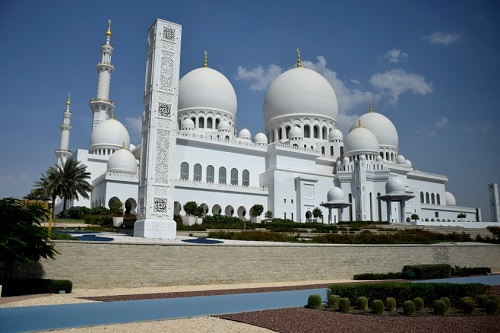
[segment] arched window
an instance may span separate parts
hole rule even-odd
[[[179,118],[178,123],[178,130],[182,129],[181,128],[181,121]]]
[[[191,119],[193,122],[195,126],[196,129],[196,126],[197,122],[195,117],[192,117]]]
[[[431,202],[434,206],[435,202],[435,196],[433,192],[431,195]]]
[[[325,147],[323,146],[321,147],[322,153],[323,157],[325,154]]]
[[[213,129],[213,121],[212,117],[208,117],[207,120],[207,128],[209,129]]]
[[[213,183],[214,181],[214,167],[211,165],[210,164],[207,168],[206,178],[206,182],[209,183]]]
[[[217,118],[215,123],[216,127],[216,129],[218,129],[220,121],[220,120],[221,119]]]
[[[282,132],[282,128],[279,128],[278,131],[278,140],[282,140],[283,137]]]
[[[437,194],[436,197],[437,205],[440,205],[440,194]]]
[[[429,194],[430,193],[426,192],[426,204],[429,204],[430,203]]]
[[[340,148],[340,156],[343,160],[344,156],[344,149],[342,145]]]
[[[420,199],[421,203],[424,203],[424,193],[422,192],[420,192]]]
[[[327,140],[327,136],[328,130],[327,132],[327,127],[323,127],[322,130],[322,139]]]
[[[187,162],[183,162],[181,165],[181,169],[180,178],[182,180],[188,180],[189,178],[189,164]]]
[[[245,169],[244,171],[243,169],[242,178],[242,186],[249,186],[249,171]]]
[[[226,184],[226,168],[222,167],[220,167],[219,170],[219,183],[222,184]]]
[[[197,127],[202,128],[206,127],[205,126],[205,122],[204,119],[205,121],[204,117],[200,117],[199,120],[199,126]]]
[[[313,129],[314,134],[314,138],[319,138],[319,126],[315,125]]]
[[[286,134],[286,138],[289,139],[289,132],[291,128],[289,127],[291,126],[286,126],[285,130]]]
[[[193,179],[195,181],[201,181],[202,179],[202,168],[200,164],[195,164],[194,168],[194,172]]]
[[[385,159],[389,161],[389,152],[386,152],[386,158]]]
[[[238,170],[236,168],[232,168],[231,171],[231,184],[234,185],[238,185]]]
[[[308,125],[304,125],[304,137],[306,138],[310,138],[310,126]]]

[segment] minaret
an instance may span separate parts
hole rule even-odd
[[[96,66],[98,74],[98,78],[97,97],[90,100],[89,105],[93,115],[92,130],[94,130],[97,125],[109,118],[114,111],[114,102],[109,99],[110,84],[111,76],[114,70],[114,66],[111,62],[111,58],[114,48],[110,43],[110,39],[112,35],[111,28],[111,20],[108,20],[108,29],[105,34],[106,36],[106,43],[101,45],[102,59]]]
[[[72,152],[68,149],[69,145],[69,139],[71,126],[70,121],[71,114],[70,109],[71,102],[70,101],[70,94],[68,94],[68,98],[66,104],[66,109],[63,114],[63,122],[60,127],[61,133],[60,148],[55,151],[57,158],[57,165],[61,166],[65,163],[67,159],[71,156]]]

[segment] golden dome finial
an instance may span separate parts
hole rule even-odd
[[[206,67],[204,68],[208,67],[208,51],[205,50],[204,53],[204,63],[203,67]]]
[[[111,19],[108,19],[108,29],[105,34],[107,37],[111,37],[112,36],[111,27],[111,23],[112,23]]]
[[[114,109],[112,109],[111,112],[111,119],[114,119]]]
[[[68,94],[68,98],[66,104],[68,106],[72,105],[71,104],[70,98],[71,94],[69,92]]]
[[[301,57],[300,52],[302,51],[298,48],[296,49],[297,53],[297,68],[303,67],[301,65]]]
[[[373,112],[373,109],[372,102],[370,99],[369,106],[369,112]]]
[[[361,119],[358,119],[358,128],[362,128]]]

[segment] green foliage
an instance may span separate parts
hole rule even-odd
[[[122,228],[132,229],[134,226],[134,224],[137,219],[137,215],[135,214],[125,214],[124,217]]]
[[[348,313],[351,309],[351,303],[349,299],[347,298],[340,298],[338,303],[339,311],[343,313]]]
[[[464,313],[467,314],[471,314],[474,312],[475,308],[475,304],[472,298],[470,297],[465,297],[461,299],[461,308],[462,308]]]
[[[108,215],[86,215],[83,220],[86,224],[97,225],[101,227],[111,227],[113,224],[112,216]]]
[[[412,219],[410,220],[416,221],[420,219],[419,215],[415,213],[413,214],[412,214],[410,218]]]
[[[495,295],[491,294],[490,296],[489,294],[489,299],[492,299],[496,301],[499,306],[500,306],[500,297],[499,295]]]
[[[312,213],[314,218],[318,218],[323,216],[322,211],[319,207],[316,207],[314,208]]]
[[[96,206],[98,207],[91,208],[89,214],[90,215],[111,215],[111,211],[108,209],[102,206]]]
[[[259,204],[255,204],[251,207],[250,211],[250,215],[253,217],[257,217],[261,215],[264,210],[264,209],[263,205]]]
[[[408,316],[412,316],[415,314],[416,310],[416,306],[414,302],[410,300],[403,302],[403,310],[404,314]]]
[[[429,279],[446,278],[450,277],[451,273],[451,266],[447,264],[430,264],[428,265],[408,265],[403,267],[403,277],[410,279]]]
[[[447,297],[441,297],[441,299],[440,300],[444,302],[446,306],[446,312],[448,313],[450,311],[451,307],[451,302],[449,298]]]
[[[238,228],[243,227],[242,220],[237,217],[228,216],[222,215],[207,215],[203,217],[203,224],[206,225],[208,229],[227,229]],[[248,228],[248,223],[247,226]]]
[[[68,280],[60,280],[38,279],[10,279],[8,280],[0,280],[0,285],[2,285],[2,296],[14,296],[34,294],[57,293],[61,290],[63,290],[67,293],[71,293],[72,289],[72,282]]]
[[[466,214],[464,213],[459,213],[457,216],[457,218],[461,219],[462,218],[466,218]]]
[[[441,300],[436,300],[435,302],[434,300],[433,307],[434,313],[437,315],[443,316],[447,314],[448,310],[445,302]]]
[[[322,299],[320,295],[317,294],[313,294],[308,297],[307,306],[309,308],[315,309],[319,309],[321,307],[322,303]]]
[[[273,212],[269,210],[265,212],[265,218],[268,219],[272,219],[273,217]]]
[[[189,201],[184,204],[183,207],[184,210],[187,215],[191,215],[196,216],[196,215],[198,212],[198,204],[194,201]]]
[[[384,312],[384,304],[382,300],[377,299],[372,301],[371,306],[372,312],[376,314],[383,314]]]
[[[476,297],[479,307],[483,307],[484,308],[485,301],[486,302],[489,298],[490,297],[486,294],[481,294]]]
[[[400,271],[395,273],[367,273],[357,274],[353,276],[353,280],[382,280],[399,279],[403,279],[403,275]]]
[[[51,240],[78,240],[78,238],[66,233],[62,233],[57,231],[53,231],[51,234]]]
[[[396,311],[396,299],[392,297],[387,297],[385,303],[387,311],[392,312]]]
[[[421,297],[426,304],[431,304],[435,300],[445,296],[449,298],[454,305],[459,303],[460,298],[467,296],[475,297],[486,292],[489,286],[482,284],[462,284],[440,283],[415,283],[393,282],[387,282],[385,283],[367,283],[345,284],[334,284],[327,289],[327,296],[332,295],[337,295],[349,298],[353,303],[360,296],[365,296],[371,301],[375,299],[385,299],[389,294],[396,298],[396,304],[402,304],[405,300],[412,299],[416,297]]]
[[[329,307],[335,310],[338,310],[338,304],[341,297],[338,295],[329,295],[328,298],[328,303]]]
[[[420,297],[415,297],[413,301],[415,305],[416,309],[416,311],[420,312],[421,311],[424,309],[424,300]]]
[[[110,208],[110,209],[112,216],[118,217],[122,217],[124,212],[123,207],[123,203],[119,200],[115,200],[112,204]]]
[[[361,296],[357,298],[356,303],[358,307],[359,310],[364,311],[366,312],[368,309],[368,299],[365,297]]]
[[[91,209],[87,207],[83,206],[74,206],[69,208],[64,212],[59,212],[61,213],[57,214],[57,218],[74,219],[83,219],[84,215],[87,215],[91,213]]]
[[[257,241],[267,241],[286,242],[290,242],[297,241],[297,236],[287,236],[289,235],[274,232],[270,232],[258,231],[251,230],[249,231],[241,232],[237,232],[217,231],[209,232],[208,236],[209,238],[224,239],[238,240]]]
[[[495,299],[488,299],[484,304],[485,311],[488,313],[493,314],[498,312],[499,306]]]
[[[451,276],[464,276],[481,275],[485,275],[491,273],[491,268],[487,267],[463,267],[455,266],[451,268]]]
[[[54,247],[53,243],[49,240],[49,235],[47,230],[41,226],[41,221],[46,219],[49,213],[46,209],[38,205],[29,205],[23,206],[20,200],[12,198],[0,199],[0,261],[3,261],[5,265],[5,278],[11,278],[13,262],[32,262],[37,261],[42,258],[53,258],[57,252]]]

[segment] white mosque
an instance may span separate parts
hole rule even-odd
[[[160,205],[164,205],[175,214],[185,215],[182,206],[190,200],[203,205],[205,214],[235,216],[243,220],[250,218],[250,208],[255,204],[260,204],[275,217],[301,222],[311,221],[315,207],[322,209],[325,223],[336,223],[340,221],[389,221],[393,223],[410,222],[412,214],[417,214],[420,221],[459,221],[458,214],[465,214],[460,221],[481,221],[480,209],[458,206],[453,195],[446,190],[447,176],[417,170],[410,160],[398,153],[398,131],[387,117],[374,111],[370,102],[367,113],[358,118],[345,136],[337,127],[338,104],[335,92],[326,79],[315,71],[302,67],[299,49],[296,67],[281,74],[268,88],[263,105],[265,133],[251,133],[245,128],[236,133],[237,96],[229,80],[219,72],[209,67],[206,52],[203,67],[192,70],[179,80],[177,75],[162,75],[172,70],[166,66],[176,61],[165,51],[173,48],[168,42],[178,42],[178,52],[180,58],[180,31],[168,28],[148,34],[148,44],[156,40],[164,46],[159,66],[163,74],[153,79],[151,51],[148,51],[145,97],[153,85],[169,91],[179,90],[170,95],[159,92],[156,112],[158,124],[172,116],[174,125],[168,136],[156,136],[156,179],[163,177],[172,186],[166,201],[154,198],[155,211],[161,212]],[[101,45],[102,59],[97,65],[98,77],[97,97],[89,101],[93,117],[89,148],[69,152],[70,115],[69,97],[61,129],[61,146],[56,152],[59,164],[72,157],[88,167],[93,188],[90,198],[71,202],[68,206],[109,207],[116,200],[122,201],[127,212],[141,214],[140,187],[153,180],[146,175],[146,142],[144,134],[153,122],[148,117],[150,106],[145,102],[143,113],[143,143],[136,146],[131,143],[127,130],[114,116],[115,103],[109,98],[111,76],[115,68],[112,63],[111,26],[109,22],[105,43]]]

